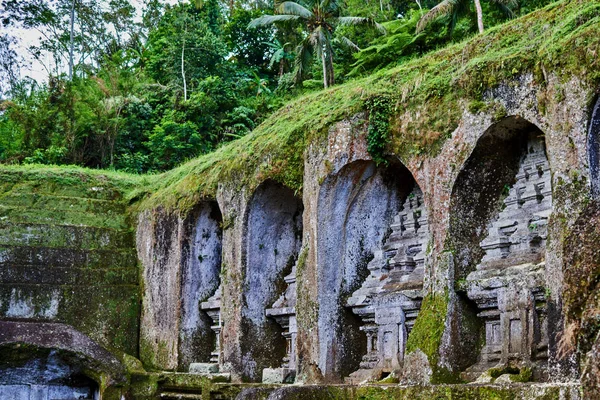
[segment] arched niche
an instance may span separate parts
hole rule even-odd
[[[588,141],[588,153],[591,183],[592,197],[596,199],[600,199],[600,97],[595,104],[589,126]]]
[[[126,383],[126,372],[122,364],[109,352],[97,344],[84,334],[65,324],[9,321],[0,321],[0,398],[31,399],[50,398],[54,399],[71,398],[100,398],[104,395],[120,393],[118,387]]]
[[[414,181],[408,170],[400,165],[379,168],[371,161],[358,161],[345,166],[338,172],[329,176],[320,187],[317,215],[317,274],[319,314],[318,318],[319,340],[319,367],[327,382],[337,382],[359,368],[360,361],[367,350],[366,335],[360,329],[362,322],[347,305],[348,298],[358,289],[369,274],[367,267],[377,249],[381,247],[385,237],[390,233],[390,223],[401,207],[402,199],[409,193]]]
[[[263,369],[280,365],[286,354],[286,340],[282,334],[282,327],[273,319],[267,317],[266,312],[286,289],[284,277],[290,273],[300,250],[302,238],[302,217],[303,207],[302,202],[291,189],[273,181],[266,181],[258,187],[249,202],[244,238],[244,264],[242,318],[242,335],[241,340],[243,379],[250,381],[261,381]]]
[[[458,304],[454,327],[458,332],[454,354],[456,366],[462,369],[467,368],[462,378],[473,380],[490,368],[497,367],[518,372],[521,367],[533,368],[537,378],[543,375],[548,355],[547,310],[545,299],[545,251],[548,220],[552,211],[551,173],[545,149],[544,135],[536,126],[519,117],[508,117],[491,126],[482,136],[458,176],[452,193],[449,236],[447,244],[454,255],[456,286],[458,290]]]
[[[217,202],[204,202],[196,206],[185,221],[185,231],[188,235],[183,245],[181,280],[181,310],[179,348],[179,368],[186,370],[191,363],[207,363],[211,361],[211,353],[214,349],[216,341],[215,333],[211,328],[213,322],[206,311],[201,309],[200,305],[205,302],[217,291],[220,281],[222,242],[222,216]]]

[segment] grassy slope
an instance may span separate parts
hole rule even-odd
[[[17,172],[41,177],[88,175],[92,177],[102,176],[123,189],[132,200],[142,199],[142,208],[162,206],[186,211],[203,198],[213,198],[219,183],[227,180],[253,188],[264,179],[271,178],[298,191],[302,190],[303,152],[308,145],[323,139],[332,124],[365,109],[365,100],[381,96],[390,99],[395,106],[390,118],[392,122],[389,150],[404,159],[423,153],[433,154],[456,127],[464,109],[480,110],[483,91],[515,76],[529,72],[543,85],[545,76],[552,73],[567,81],[572,75],[590,84],[598,85],[600,81],[600,0],[572,0],[558,2],[536,12],[492,29],[465,42],[453,45],[389,70],[324,91],[301,97],[276,112],[249,135],[226,145],[212,153],[198,158],[163,174],[142,177],[72,168],[4,167],[0,169],[2,175]]]

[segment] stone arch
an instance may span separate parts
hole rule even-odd
[[[279,366],[286,354],[286,341],[282,334],[282,328],[272,318],[268,318],[266,312],[286,289],[284,277],[290,273],[300,250],[302,238],[302,218],[303,206],[301,201],[292,190],[276,182],[269,180],[260,185],[253,194],[249,202],[243,240],[243,261],[244,265],[242,311],[242,331],[241,342],[243,378],[250,381],[259,381],[264,368]]]
[[[96,343],[87,336],[67,324],[39,322],[0,321],[0,396],[8,398],[23,398],[28,399],[64,397],[73,398],[81,396],[92,397],[96,394],[105,395],[112,391],[121,392],[118,388],[126,383],[126,372],[124,366],[108,351]]]
[[[596,199],[600,199],[600,98],[598,98],[592,111],[592,115],[590,120],[588,138],[588,154],[590,174],[592,197]]]
[[[336,173],[329,175],[320,187],[317,215],[317,242],[320,248],[316,249],[319,314],[318,318],[319,354],[318,366],[326,381],[336,382],[359,368],[360,361],[367,350],[366,335],[359,329],[362,323],[359,317],[353,313],[347,302],[352,293],[357,290],[369,275],[367,265],[373,258],[374,252],[381,247],[385,237],[390,234],[390,223],[401,207],[402,199],[407,196],[414,184],[414,178],[403,165],[395,164],[385,167],[377,167],[373,161],[357,161],[343,167]]]
[[[514,367],[531,366],[548,357],[547,310],[545,299],[545,250],[548,220],[552,209],[551,171],[546,154],[544,135],[534,124],[517,116],[510,116],[496,123],[484,132],[456,179],[451,198],[449,235],[447,245],[454,255],[455,278],[459,304],[455,327],[458,331],[455,363],[461,370],[471,365],[463,375],[466,380],[475,379],[487,369],[498,364]],[[482,346],[481,353],[474,350]]]
[[[179,363],[180,369],[186,369],[192,363],[209,363],[215,348],[216,334],[211,327],[213,323],[206,310],[202,309],[200,305],[214,295],[220,284],[222,241],[222,214],[216,201],[199,203],[186,218],[185,225],[186,239],[183,244],[182,255],[181,288],[181,308],[179,346]]]

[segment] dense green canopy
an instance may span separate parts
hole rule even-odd
[[[129,0],[5,0],[0,8],[0,22],[4,29],[0,41],[0,162],[10,164],[32,163],[65,164],[139,172],[167,170],[199,155],[212,152],[226,142],[244,136],[285,103],[307,92],[322,90],[323,84],[342,83],[387,67],[404,63],[428,52],[477,33],[477,23],[470,12],[463,15],[437,15],[423,31],[416,32],[417,21],[439,2],[434,0],[394,0],[337,2],[332,0],[285,2],[281,3],[208,0],[182,2],[169,6],[158,0],[147,1],[143,10],[137,10]],[[506,15],[494,7],[494,2],[483,1],[483,18],[486,28],[504,22]],[[522,0],[512,12],[516,15],[527,13],[546,4],[549,0]],[[40,81],[28,78],[26,58],[45,69],[47,77]],[[36,33],[40,37],[23,52],[18,32]],[[73,65],[72,78],[68,73],[71,61]]]

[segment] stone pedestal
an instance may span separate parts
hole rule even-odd
[[[215,344],[214,349],[211,353],[210,363],[196,363],[192,364],[204,370],[212,370],[206,373],[218,373],[221,356],[221,331],[222,327],[221,314],[221,286],[219,286],[214,295],[205,302],[201,303],[201,309],[206,312],[212,321],[211,328],[215,334]],[[213,371],[215,366],[217,371]],[[190,372],[194,372],[191,369],[190,365]]]
[[[189,369],[189,373],[204,375],[214,374],[219,372],[219,368],[218,364],[214,363],[191,363]]]

